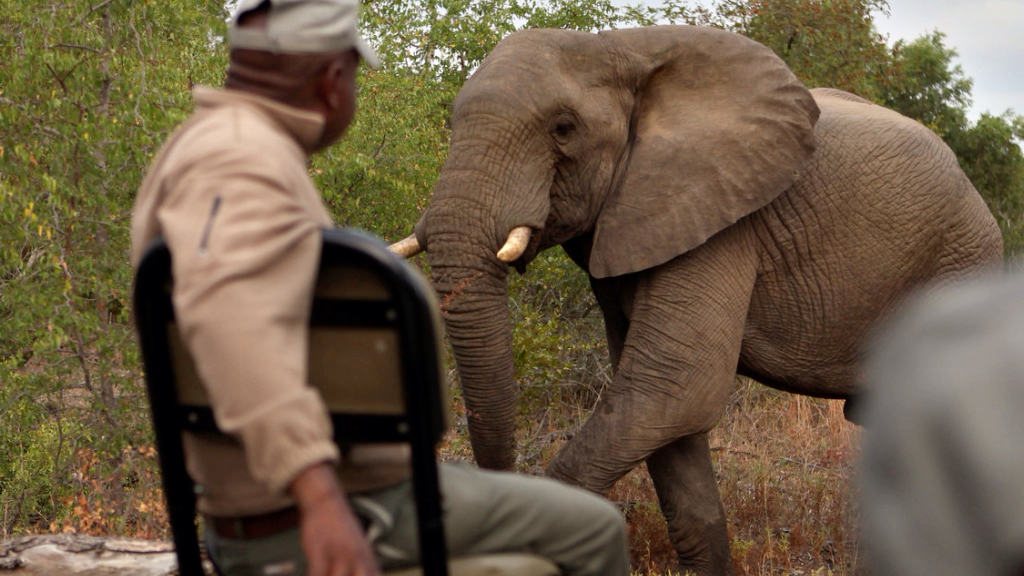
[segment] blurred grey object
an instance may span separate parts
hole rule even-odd
[[[866,372],[870,393],[865,399],[862,417],[866,428],[863,449],[862,494],[863,514],[862,535],[872,575],[1024,575],[1024,276],[1018,274],[938,290],[916,298],[876,340],[868,358]]]

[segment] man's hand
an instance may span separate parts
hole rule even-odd
[[[307,576],[380,576],[380,571],[373,553],[354,514],[349,505],[332,467],[325,463],[312,466],[299,473],[290,486],[290,491],[297,501],[300,515],[300,533],[301,543],[307,559]]]

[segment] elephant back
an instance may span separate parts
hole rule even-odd
[[[797,187],[809,194],[828,192],[819,202],[840,202],[852,220],[866,226],[882,238],[889,238],[896,251],[923,250],[941,262],[949,260],[972,244],[1001,255],[1001,236],[994,218],[982,198],[962,170],[954,153],[938,135],[917,121],[848,93],[832,89],[813,89],[812,93],[822,113],[814,132],[819,148],[812,157],[803,178],[832,183]]]
[[[852,359],[858,358],[863,336],[878,319],[885,316],[905,294],[924,285],[951,281],[986,268],[998,268],[1002,260],[1002,239],[994,218],[959,166],[954,154],[930,129],[896,112],[839,91],[813,90],[821,114],[814,131],[818,147],[792,188],[750,218],[761,250],[760,272],[751,305],[752,333],[779,333],[780,327],[796,321],[805,323],[797,333],[818,335],[822,347],[776,341],[771,346],[806,352],[805,362],[793,362],[813,373],[819,363],[850,366],[843,376],[834,378],[832,394],[846,394],[854,384]],[[803,303],[799,320],[772,313],[776,295],[787,294],[795,301]]]

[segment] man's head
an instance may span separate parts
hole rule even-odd
[[[324,132],[316,148],[323,148],[334,142],[351,122],[355,107],[355,74],[360,58],[375,68],[378,63],[376,54],[361,38],[356,27],[359,6],[357,0],[243,0],[230,25],[231,62],[225,84],[229,88],[250,92],[294,106],[323,114],[326,121]]]

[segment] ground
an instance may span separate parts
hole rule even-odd
[[[718,475],[718,480],[728,516],[734,568],[737,576],[854,574],[859,567],[854,469],[859,452],[860,429],[843,418],[842,401],[816,399],[779,392],[740,377],[722,421],[710,437]],[[669,574],[674,567],[674,556],[650,478],[642,465],[621,480],[608,496],[622,508],[628,525],[634,573],[638,574]],[[567,403],[564,398],[521,418],[519,467],[522,472],[538,474],[567,436],[560,423],[567,421],[576,426],[585,416],[587,399]],[[442,448],[442,459],[451,460],[472,458],[461,417]]]

